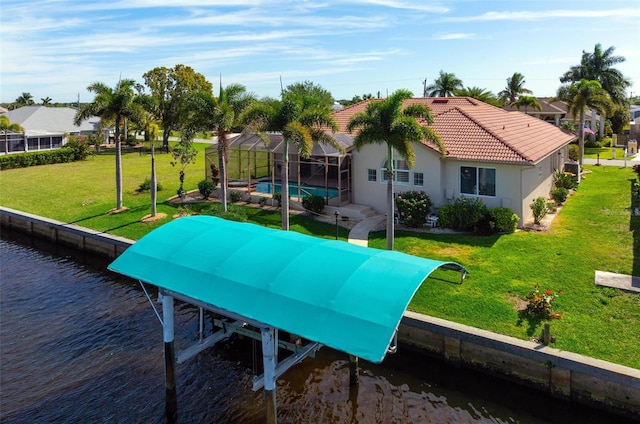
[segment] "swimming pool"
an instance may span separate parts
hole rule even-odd
[[[303,197],[310,195],[315,195],[325,197],[334,198],[338,196],[338,190],[335,188],[327,188],[315,186],[300,185],[300,195]],[[261,182],[256,185],[256,192],[262,193],[273,194],[273,184],[270,182]],[[290,197],[298,196],[298,185],[295,183],[289,183],[289,191]],[[281,183],[275,183],[275,192],[277,193],[281,192]]]

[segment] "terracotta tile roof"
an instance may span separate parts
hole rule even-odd
[[[440,135],[446,147],[447,157],[466,160],[511,163],[535,163],[576,138],[574,134],[538,119],[519,112],[509,112],[473,99],[464,97],[454,97],[452,98],[416,98],[407,100],[406,104],[422,103],[432,110],[435,122],[431,127]],[[346,125],[353,114],[364,111],[368,101],[379,101],[375,99],[358,103],[335,113],[335,117],[341,132],[346,132]],[[434,149],[426,143],[427,147]]]

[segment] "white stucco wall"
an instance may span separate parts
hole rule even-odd
[[[480,198],[487,207],[508,207],[520,217],[519,227],[533,219],[529,205],[538,196],[548,198],[553,182],[553,174],[562,164],[566,155],[566,148],[560,149],[561,155],[555,152],[534,166],[465,161],[443,159],[435,152],[421,145],[415,145],[416,161],[414,168],[410,170],[409,184],[394,184],[395,194],[410,190],[423,191],[428,194],[436,208],[453,201],[460,196],[460,166],[467,166],[482,168],[491,168],[496,170],[496,196],[464,196]],[[386,214],[386,182],[382,182],[382,173],[381,168],[387,156],[386,145],[371,145],[353,153],[353,203],[370,206],[381,214]],[[422,172],[424,176],[424,186],[413,186],[415,172]],[[367,169],[377,169],[377,182],[371,182],[367,180]]]
[[[530,205],[537,197],[543,197],[549,200],[549,194],[553,186],[553,174],[557,168],[557,154],[552,154],[541,161],[533,167],[522,168],[522,208],[524,212],[523,217],[525,223],[533,220],[533,216]]]
[[[386,197],[387,183],[383,179],[381,168],[387,158],[387,150],[386,145],[369,145],[358,151],[353,152],[353,203],[369,206],[381,214],[385,214],[387,207]],[[421,145],[414,145],[416,159],[414,168],[409,171],[409,184],[394,183],[395,194],[411,190],[424,191],[436,205],[442,204],[444,197],[441,187],[441,160],[439,155],[431,150]],[[415,172],[423,173],[424,185],[420,186],[413,185]],[[377,182],[368,181],[368,169],[376,169],[377,175]],[[394,158],[399,159],[398,155],[394,152]]]

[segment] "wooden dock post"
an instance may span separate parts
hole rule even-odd
[[[351,387],[359,385],[358,384],[358,357],[353,355],[349,355],[349,377],[350,385]]]
[[[166,392],[165,403],[165,411],[168,422],[173,423],[177,418],[177,399],[175,375],[175,366],[174,329],[174,300],[172,296],[162,295],[163,321],[164,354],[165,364],[165,388]]]

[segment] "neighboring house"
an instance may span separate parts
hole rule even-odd
[[[9,133],[8,149],[2,139],[0,143],[0,153],[7,153],[42,150],[48,150],[62,147],[67,141],[66,136],[71,135],[88,135],[97,131],[100,119],[99,117],[93,117],[85,121],[79,126],[74,125],[76,109],[65,107],[25,106],[5,113],[11,123],[16,123],[23,127],[26,133]]]
[[[558,126],[565,121],[579,123],[579,117],[574,118],[572,114],[568,112],[566,103],[560,100],[552,101],[554,99],[550,97],[536,97],[541,107],[541,111],[530,107],[526,108],[522,105],[520,109],[513,105],[503,107],[504,110],[510,111],[517,111],[525,113],[529,115]],[[592,112],[588,110],[585,114],[585,122],[589,127],[593,129],[591,124],[592,118]],[[599,115],[596,115],[596,120],[599,119]]]
[[[451,97],[447,98],[415,98],[406,102],[424,104],[433,111],[435,123],[431,126],[440,136],[446,147],[446,158],[430,144],[414,144],[416,159],[414,169],[408,169],[406,163],[395,155],[395,193],[411,190],[423,191],[428,194],[436,208],[451,202],[461,196],[481,199],[488,207],[508,207],[521,217],[520,226],[532,219],[530,205],[534,199],[540,196],[548,198],[553,185],[553,175],[556,170],[564,170],[564,164],[568,157],[567,145],[576,139],[575,134],[520,112],[509,112],[467,97]],[[381,214],[386,212],[386,182],[384,178],[387,157],[386,144],[365,146],[362,150],[351,152],[353,165],[352,178],[352,203],[370,206]],[[346,131],[346,125],[353,114],[365,111],[367,100],[334,113],[342,134]]]

